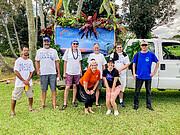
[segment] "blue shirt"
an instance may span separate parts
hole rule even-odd
[[[159,61],[153,52],[148,51],[147,53],[143,53],[139,52],[138,61],[136,74],[138,75],[137,78],[140,79],[151,79],[152,77],[150,76],[151,72],[152,61],[153,62],[157,63]],[[136,63],[137,59],[137,53],[136,53],[133,60],[133,63]]]

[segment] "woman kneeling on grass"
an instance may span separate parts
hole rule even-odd
[[[89,114],[89,112],[94,113],[96,112],[92,111],[91,106],[92,108],[93,101],[95,98],[95,91],[99,82],[100,78],[100,72],[97,68],[98,64],[96,63],[98,62],[94,60],[96,59],[91,59],[90,64],[90,68],[85,72],[83,76],[80,80],[79,88],[80,88],[84,95],[86,99],[85,100],[85,113],[88,114]],[[89,107],[89,111],[88,113],[88,109]]]
[[[115,116],[119,114],[117,109],[117,105],[115,101],[115,100],[119,93],[121,88],[121,85],[119,79],[119,74],[118,70],[114,68],[114,62],[112,58],[109,58],[107,62],[107,66],[109,66],[104,70],[103,71],[103,78],[106,88],[106,103],[107,109],[108,109],[106,113],[107,115],[111,113],[111,105],[112,105],[114,110],[114,114]]]

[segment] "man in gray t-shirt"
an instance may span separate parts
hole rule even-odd
[[[40,77],[41,86],[42,104],[40,108],[38,109],[43,109],[45,106],[46,94],[48,89],[48,85],[49,83],[52,92],[52,96],[53,104],[54,109],[57,109],[58,107],[56,104],[56,83],[57,77],[61,78],[60,72],[59,59],[57,51],[54,49],[50,48],[50,41],[49,37],[45,37],[44,39],[43,37],[43,48],[39,49],[37,52],[35,59],[35,64],[37,72],[37,73]],[[56,68],[58,72],[57,76],[56,74]],[[40,70],[39,68],[40,65]]]

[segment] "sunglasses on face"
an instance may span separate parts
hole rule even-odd
[[[117,49],[121,49],[123,47],[116,47]]]
[[[149,46],[147,44],[143,44],[140,46]]]
[[[78,43],[73,43],[73,45],[78,45]]]

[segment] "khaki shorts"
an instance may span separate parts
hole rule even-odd
[[[23,92],[24,91],[24,87],[15,87],[13,91],[12,92],[12,99],[15,100],[20,100]],[[28,91],[25,91],[26,97],[28,98],[32,98],[33,96],[33,87],[31,86],[30,85]]]
[[[123,78],[119,77],[119,80],[121,84],[121,92],[124,92],[125,91],[126,83],[126,78]]]

